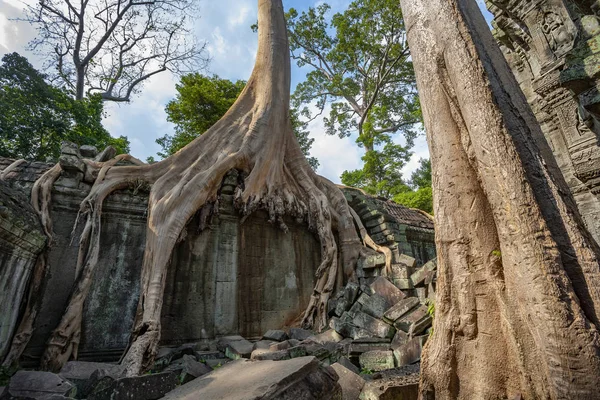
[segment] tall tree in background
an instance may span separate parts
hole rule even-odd
[[[408,182],[408,190],[400,192],[393,196],[393,201],[411,208],[416,208],[433,214],[432,182],[431,171],[431,161],[427,159],[420,159],[420,166],[412,173],[410,182]]]
[[[36,25],[39,34],[29,45],[45,56],[49,70],[56,69],[52,77],[62,86],[72,90],[77,100],[91,94],[99,94],[104,101],[129,102],[132,95],[139,91],[144,81],[154,75],[167,70],[177,73],[195,70],[205,61],[203,54],[204,46],[196,43],[188,26],[189,14],[196,11],[194,0],[83,0],[79,1],[65,0],[41,0],[27,7],[27,21]]]
[[[402,0],[421,99],[432,164],[438,269],[434,330],[424,349],[421,365],[421,399],[597,399],[600,376],[600,249],[584,226],[574,201],[536,119],[474,0]]]
[[[296,10],[290,8],[287,17],[292,57],[300,67],[307,66],[312,67],[305,80],[297,86],[293,98],[294,107],[301,109],[302,116],[311,119],[322,114],[329,103],[331,110],[324,120],[327,133],[347,137],[354,133],[359,133],[356,141],[365,151],[363,170],[344,173],[342,180],[345,184],[362,187],[370,193],[388,197],[393,196],[402,185],[401,175],[396,171],[388,170],[402,168],[409,156],[415,134],[414,126],[420,119],[420,109],[416,91],[414,75],[405,38],[405,32],[402,13],[396,0],[357,0],[352,2],[346,11],[334,15],[330,23],[327,16],[330,6],[324,3],[299,15]],[[395,132],[404,134],[406,145],[402,146],[394,143],[392,136]],[[382,189],[382,179],[388,186]],[[315,113],[310,108],[314,106],[318,109]]]
[[[167,134],[156,140],[163,150],[157,154],[161,157],[165,158],[175,153],[196,138],[205,132],[219,120],[231,107],[242,91],[246,84],[242,79],[235,82],[226,79],[222,79],[217,76],[207,76],[197,73],[184,75],[176,88],[179,94],[167,104],[166,109],[168,120],[176,125],[174,135]],[[319,164],[317,159],[310,156],[310,149],[314,140],[308,137],[307,124],[301,121],[296,111],[291,110],[290,115],[293,129],[302,150],[312,167],[316,169]]]
[[[4,55],[0,69],[0,156],[4,157],[43,161],[56,160],[60,154],[61,143],[66,140],[82,145],[93,145],[103,149],[110,144],[120,153],[129,151],[129,143],[126,137],[112,138],[102,125],[103,104],[98,95],[82,100],[74,100],[69,93],[46,82],[46,76],[37,71],[25,58],[16,53]]]

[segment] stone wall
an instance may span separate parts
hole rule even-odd
[[[499,43],[507,61],[518,81],[541,126],[546,139],[573,194],[588,228],[596,239],[600,241],[600,96],[598,92],[598,73],[600,65],[600,24],[597,15],[599,3],[591,0],[486,0],[487,7],[494,16],[492,23],[494,34]]]
[[[176,246],[168,273],[162,313],[162,341],[165,346],[206,340],[229,334],[240,334],[248,338],[259,337],[269,329],[292,325],[306,308],[313,289],[315,272],[320,262],[320,245],[318,239],[301,223],[287,218],[288,234],[269,223],[265,212],[256,212],[243,223],[233,206],[233,192],[238,180],[234,170],[225,179],[220,191],[219,212],[213,216],[207,228],[199,232],[199,215],[188,224],[185,239]],[[127,345],[140,293],[140,272],[145,244],[147,195],[132,181],[131,189],[117,192],[108,197],[103,206],[100,257],[89,296],[85,304],[79,358],[84,360],[109,361],[118,359]],[[36,365],[51,332],[57,325],[67,304],[75,278],[75,269],[81,225],[73,231],[80,203],[91,189],[82,172],[72,169],[64,172],[54,186],[52,200],[54,242],[49,251],[49,269],[43,294],[43,304],[35,324],[34,334],[23,356],[23,365]],[[354,189],[345,189],[346,196],[357,205],[356,209],[376,241],[393,248],[396,263],[403,253],[413,256],[422,264],[435,256],[432,222],[425,216],[392,203],[369,197]],[[32,185],[51,164],[28,162],[20,165],[8,174],[6,182],[14,189],[29,193]],[[2,251],[0,255],[0,285],[4,285],[16,276],[14,271],[21,269],[29,271],[45,240],[39,229],[31,231],[38,239],[26,266],[20,266],[13,261],[1,264],[3,257],[9,257],[10,250]],[[21,303],[27,280],[24,276],[9,295],[15,305]],[[363,263],[371,263],[370,276],[360,277],[369,280],[378,275],[378,266],[383,265],[383,257],[377,255]],[[77,165],[78,150],[69,149],[70,165]],[[13,160],[0,159],[0,170],[6,168]],[[8,324],[14,329],[16,313]],[[6,240],[18,240],[9,233]],[[30,201],[22,196],[25,206]],[[4,237],[0,231],[0,244]]]

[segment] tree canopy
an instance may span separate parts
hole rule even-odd
[[[428,159],[420,159],[420,166],[412,173],[410,182],[409,183],[409,190],[402,191],[394,195],[393,199],[396,202],[411,208],[416,208],[427,212],[433,214],[432,180],[431,169],[431,161]]]
[[[164,158],[172,155],[209,129],[226,113],[236,100],[246,84],[244,80],[233,81],[215,76],[208,76],[198,73],[191,73],[183,76],[176,86],[177,96],[167,104],[166,109],[168,120],[176,125],[174,135],[165,135],[156,141],[162,148],[158,155]],[[312,167],[316,169],[318,165],[317,159],[309,155],[310,149],[314,140],[308,137],[307,124],[301,121],[296,111],[291,110],[290,114],[294,132],[304,153]]]
[[[346,171],[342,178],[343,183],[364,188],[369,193],[388,197],[394,195],[403,184],[399,170],[408,159],[416,132],[415,125],[422,118],[416,90],[414,73],[405,39],[405,30],[401,11],[396,0],[356,0],[351,3],[347,10],[328,19],[329,5],[323,4],[300,14],[294,9],[288,10],[287,17],[292,57],[300,67],[312,67],[304,82],[298,84],[292,98],[294,106],[301,110],[301,115],[309,120],[323,114],[329,104],[329,112],[324,121],[327,133],[345,138],[357,133],[356,143],[365,149],[364,169],[355,171]],[[404,146],[391,139],[394,133],[403,133],[405,140]]]
[[[103,100],[116,101],[130,101],[132,95],[139,91],[144,81],[154,75],[168,70],[176,73],[193,71],[207,61],[203,56],[204,45],[197,44],[188,25],[192,15],[197,11],[193,0],[88,0],[77,2],[70,0],[42,0],[27,7],[27,20],[38,28],[38,35],[29,45],[46,57],[48,70],[52,70],[52,77],[60,86],[71,89],[78,100],[92,94],[99,94]]]
[[[74,100],[71,94],[46,82],[46,75],[39,72],[23,57],[16,53],[5,54],[0,65],[0,156],[43,161],[58,158],[62,141],[69,141],[82,145],[93,145],[101,149],[112,144],[120,153],[129,151],[129,143],[126,137],[112,138],[102,125],[103,103],[98,95],[82,100]]]

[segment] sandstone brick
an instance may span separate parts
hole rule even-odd
[[[394,322],[416,307],[420,304],[419,299],[415,297],[409,297],[402,300],[397,303],[392,307],[385,312],[384,316],[388,321]]]
[[[366,370],[375,371],[381,371],[394,368],[394,357],[392,351],[386,350],[374,350],[363,353],[359,356],[359,360],[361,367]]]
[[[372,333],[372,335],[383,338],[389,337],[393,336],[394,332],[394,328],[381,320],[375,318],[363,312],[358,312],[352,321],[354,325],[367,331]]]

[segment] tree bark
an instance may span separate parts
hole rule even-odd
[[[600,342],[597,329],[600,312],[600,284],[599,249],[583,225],[570,194],[533,115],[474,1],[470,0],[401,0],[407,29],[407,35],[415,68],[432,163],[438,273],[434,334],[426,345],[422,359],[421,397],[425,399],[481,399],[514,398],[519,395],[526,399],[597,399],[600,376]]]

